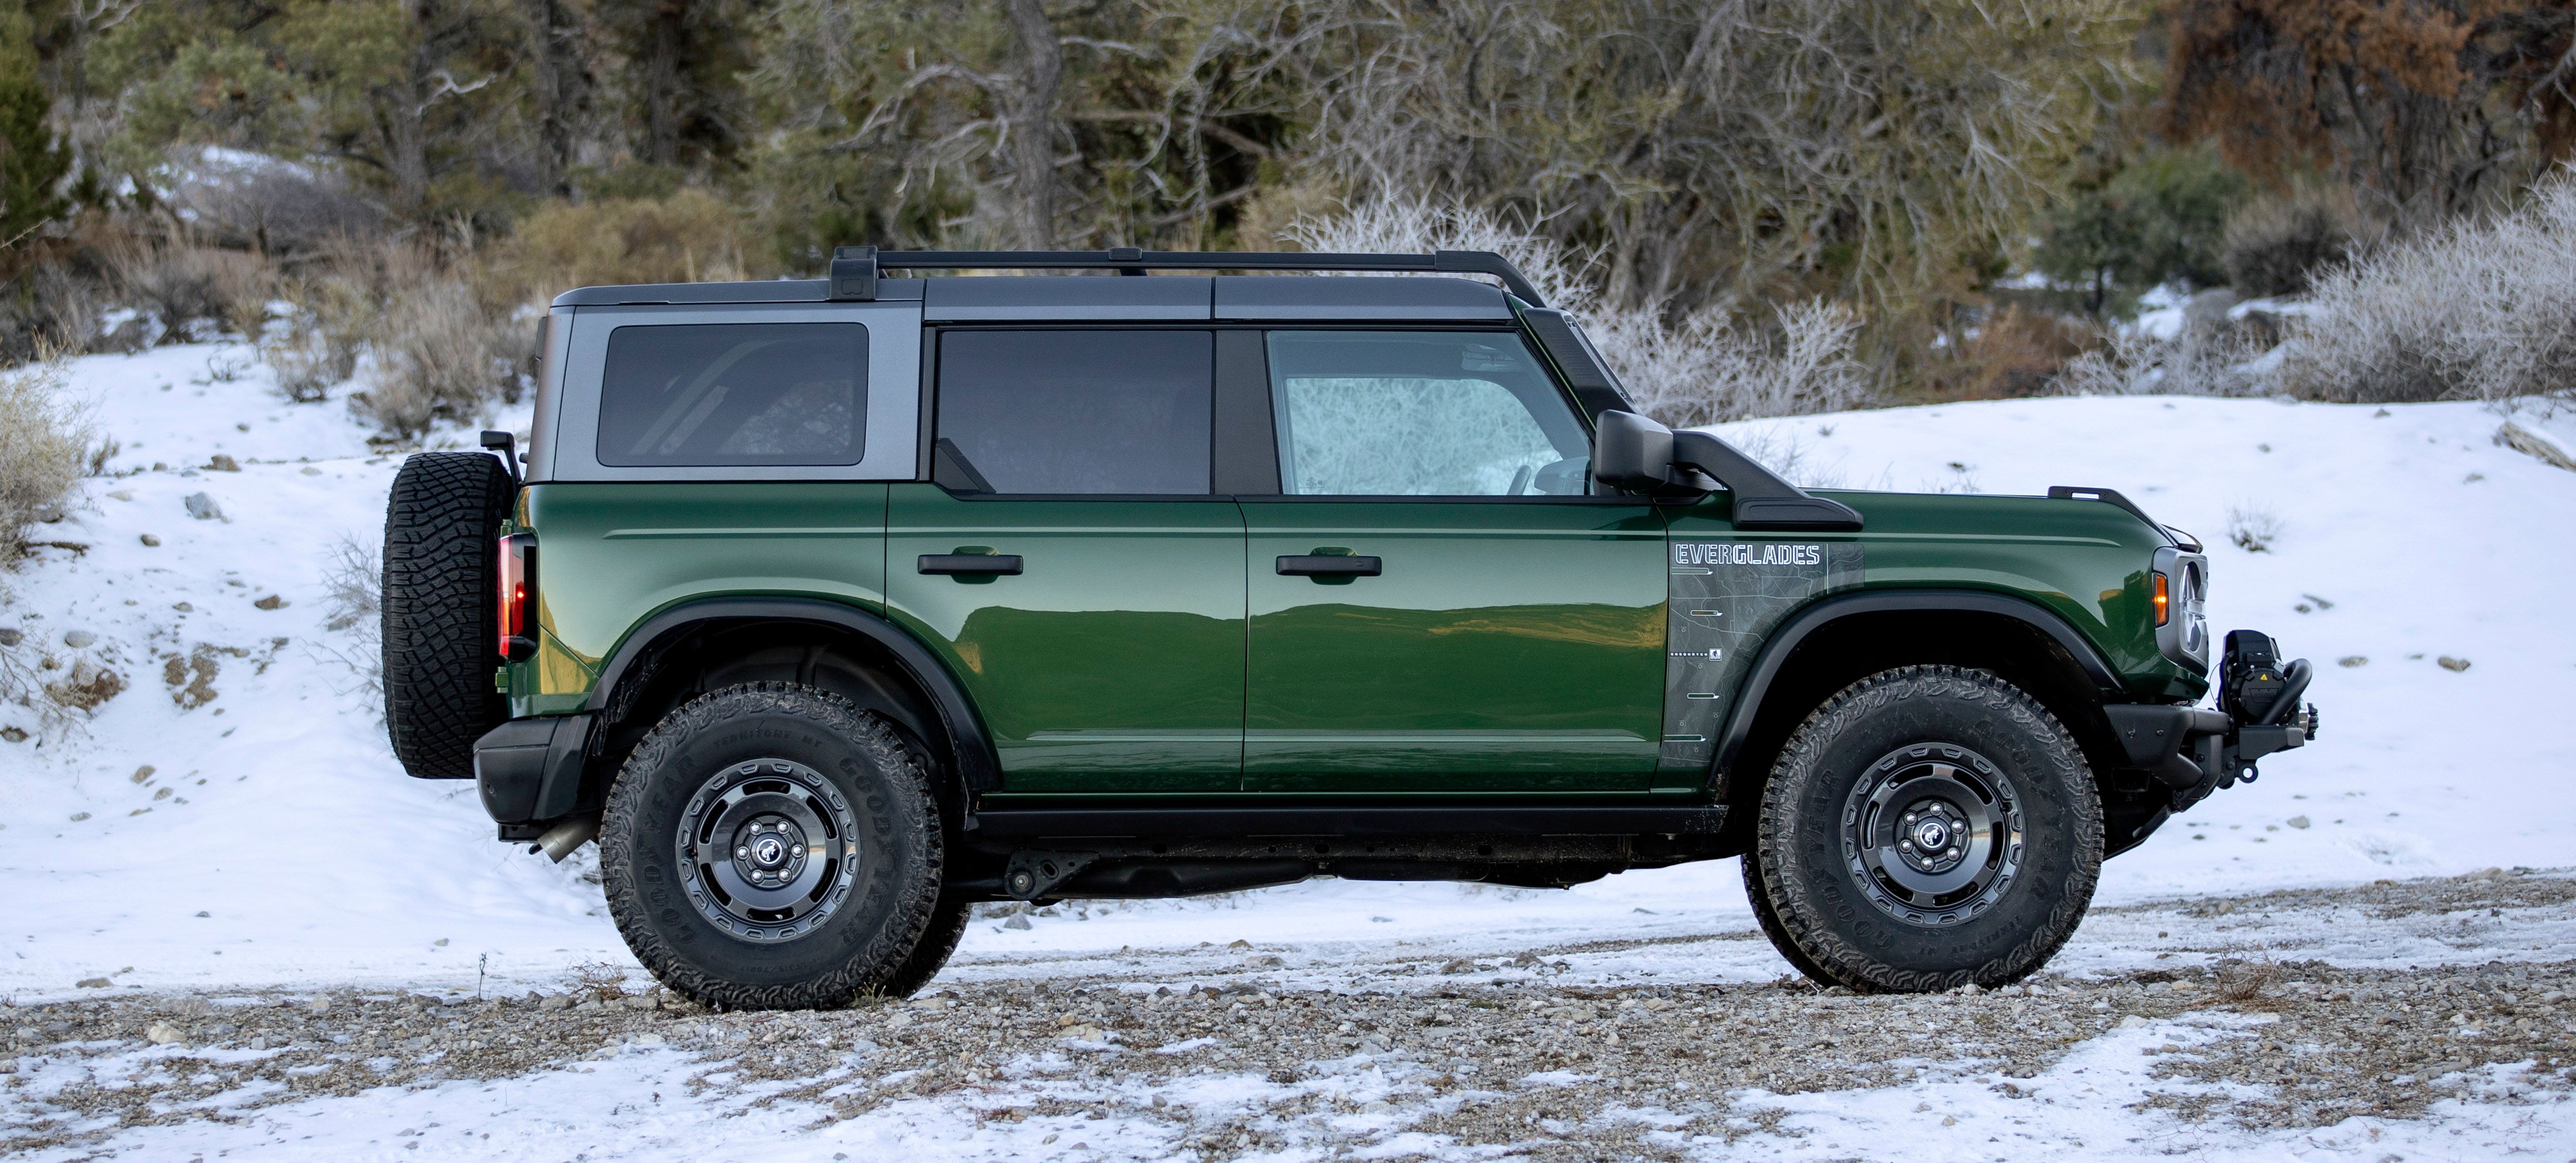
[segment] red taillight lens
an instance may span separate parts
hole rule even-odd
[[[535,562],[535,542],[532,535],[521,533],[500,537],[498,547],[498,587],[497,598],[498,652],[505,660],[516,662],[533,655],[535,648],[534,568]]]
[[[2171,604],[2168,576],[2160,571],[2153,574],[2153,593],[2154,621],[2157,626],[2163,626],[2168,623],[2171,615]]]

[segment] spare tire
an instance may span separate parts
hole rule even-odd
[[[514,499],[515,481],[497,458],[484,453],[422,453],[406,459],[391,488],[384,531],[381,613],[385,717],[394,753],[410,776],[429,779],[471,778],[474,740],[506,718],[506,701],[495,691],[494,673],[498,664],[497,537]]]

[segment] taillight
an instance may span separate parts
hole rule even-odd
[[[2162,572],[2153,573],[2153,592],[2154,624],[2160,627],[2168,624],[2171,616],[2171,600],[2168,576]]]
[[[520,533],[500,537],[498,547],[498,653],[505,661],[518,662],[530,657],[536,650],[534,570],[536,544],[532,534]]]

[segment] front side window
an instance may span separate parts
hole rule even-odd
[[[607,343],[597,453],[601,465],[667,467],[781,466],[842,466],[856,464],[863,456],[867,353],[866,326],[853,323],[639,325],[616,328]]]
[[[1568,404],[1519,336],[1506,333],[1459,332],[1275,331],[1267,339],[1283,493],[1295,495],[1388,496],[1500,496],[1583,495],[1587,489],[1588,436]]]
[[[935,475],[946,484],[953,476],[967,490],[1017,494],[1200,495],[1209,493],[1213,412],[1213,338],[1210,332],[1189,330],[948,331],[939,338]]]

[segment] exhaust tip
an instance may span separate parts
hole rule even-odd
[[[600,819],[594,816],[574,816],[559,822],[538,837],[531,851],[545,853],[554,863],[560,863],[584,845],[596,838],[600,829]]]

